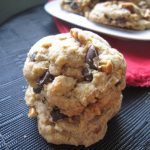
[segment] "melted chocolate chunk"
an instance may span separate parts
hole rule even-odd
[[[89,66],[91,69],[98,69],[96,68],[98,67],[94,66],[93,61],[94,58],[98,56],[98,54],[94,46],[92,44],[89,48],[89,49],[86,56],[86,62]]]
[[[68,118],[68,116],[67,116],[62,113],[61,113],[59,108],[55,106],[51,112],[50,113],[51,116],[53,121],[57,121],[61,119]]]
[[[78,9],[79,8],[76,2],[74,1],[70,3],[70,7],[74,10]]]
[[[40,93],[43,87],[41,86],[36,87],[38,88],[33,88],[34,93],[38,94],[39,93]]]
[[[38,87],[37,88],[33,88],[33,91],[36,93],[40,93],[43,87],[43,85],[53,81],[54,80],[54,76],[53,75],[48,72],[50,71],[48,71],[41,77],[40,78],[37,82]]]
[[[82,73],[84,77],[85,80],[88,81],[92,81],[93,79],[93,77],[91,69],[87,67],[85,67],[82,71]]]
[[[30,56],[30,60],[34,62],[35,60],[36,54],[34,53]]]

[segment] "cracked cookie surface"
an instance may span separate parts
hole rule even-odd
[[[107,123],[119,110],[121,105],[122,97],[121,91],[125,88],[125,73],[126,65],[123,56],[115,49],[111,48],[109,44],[101,37],[91,32],[74,28],[68,33],[45,37],[36,43],[29,51],[23,70],[24,75],[29,85],[25,95],[26,102],[29,107],[29,112],[28,116],[31,118],[37,116],[39,132],[47,141],[56,144],[62,144],[83,145],[88,146],[95,143],[104,137],[107,129]]]

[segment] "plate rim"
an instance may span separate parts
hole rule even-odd
[[[146,38],[137,38],[140,36],[135,37],[137,36],[129,36],[123,35],[123,36],[119,34],[119,36],[117,32],[115,33],[117,34],[107,33],[110,31],[108,30],[108,32],[107,32],[90,28],[87,27],[79,24],[75,24],[74,22],[67,20],[66,20],[63,18],[54,14],[51,10],[49,10],[50,5],[55,4],[55,5],[59,3],[59,0],[53,0],[55,1],[50,1],[45,4],[44,7],[45,11],[49,14],[59,19],[74,25],[76,25],[83,28],[94,31],[95,32],[103,34],[111,37],[120,38],[128,40],[146,41],[150,41],[150,37]],[[88,20],[86,20],[93,24],[101,27],[106,29],[114,30],[116,30],[114,29],[119,30],[119,33],[121,30],[125,30],[127,29],[123,29],[112,27],[109,28],[108,26],[102,25],[97,24]],[[63,12],[66,13],[68,13],[70,16],[70,14],[75,16],[84,17],[82,16],[78,16],[80,15],[76,14],[59,9]],[[126,30],[129,31],[137,33],[135,32],[137,31],[131,30]],[[147,32],[150,32],[150,28],[149,31]],[[141,30],[140,32],[142,32]],[[59,6],[60,8],[60,5]]]

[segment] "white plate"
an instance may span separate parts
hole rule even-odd
[[[150,39],[150,30],[140,31],[127,30],[113,27],[109,26],[102,25],[96,24],[88,20],[84,17],[77,14],[70,13],[61,9],[60,6],[60,1],[58,0],[54,0],[56,1],[49,2],[44,6],[45,10],[50,14],[60,19],[78,26],[83,27],[87,29],[102,33],[113,36],[129,39],[140,40],[149,41]]]

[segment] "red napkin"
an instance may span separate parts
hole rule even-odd
[[[127,65],[127,69],[126,78],[127,85],[144,87],[149,87],[150,85],[150,41],[145,41],[127,40],[123,39],[115,38],[101,34],[98,34],[101,36],[109,42],[111,46],[115,48],[121,52],[124,56],[126,60]],[[60,33],[64,33],[69,32],[69,31],[71,27],[63,22],[53,17],[55,23]]]

